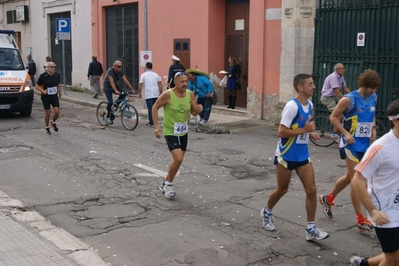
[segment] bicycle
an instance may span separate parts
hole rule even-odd
[[[120,115],[122,124],[126,130],[133,130],[137,127],[139,119],[139,115],[136,108],[132,104],[128,103],[129,97],[130,99],[131,94],[125,92],[121,94],[126,94],[126,97],[120,100],[115,101],[111,108],[111,114],[110,119],[113,120]],[[108,115],[107,108],[108,102],[104,101],[98,104],[97,109],[97,119],[100,124],[104,126],[108,125],[107,121],[107,113]]]
[[[317,115],[310,120],[311,122],[314,121],[315,123],[316,128],[314,132],[319,134],[320,135],[320,139],[318,141],[314,141],[314,140],[310,138],[311,142],[318,146],[324,147],[328,147],[332,145],[336,142],[330,138],[331,135],[333,131],[333,126],[329,119],[329,116],[325,115]],[[381,137],[383,135],[387,132],[383,122],[378,119],[376,119],[377,133],[377,137]]]

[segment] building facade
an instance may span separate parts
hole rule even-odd
[[[31,54],[37,65],[37,76],[44,71],[43,66],[45,62],[45,57],[50,56],[52,60],[57,64],[57,71],[61,74],[64,84],[71,86],[79,86],[88,87],[87,74],[88,65],[91,60],[91,19],[90,14],[91,4],[91,0],[66,0],[16,1],[0,1],[0,7],[1,13],[0,18],[1,28],[5,29],[14,30],[23,57],[26,58],[27,54]],[[70,20],[70,39],[62,41],[56,39],[57,26],[62,28],[63,24],[56,26],[56,20],[61,18]],[[27,18],[23,21],[17,21],[10,23],[9,14],[17,11],[20,6],[24,6],[27,11]]]
[[[41,0],[39,4],[26,1],[1,1],[2,28],[15,30],[21,37],[21,50],[24,55],[31,53],[38,66],[44,65],[44,58],[49,55],[57,65],[57,69],[63,76],[67,85],[88,87],[87,75],[87,67],[92,55],[96,55],[106,69],[117,59],[123,62],[125,73],[132,84],[137,87],[140,74],[144,71],[143,56],[150,55],[156,72],[162,76],[165,86],[172,54],[179,56],[186,68],[197,68],[209,74],[222,101],[218,104],[228,103],[222,87],[218,86],[222,76],[219,71],[228,69],[228,58],[231,54],[238,59],[242,67],[242,73],[240,80],[243,89],[238,92],[237,105],[246,108],[248,117],[258,119],[273,120],[278,119],[279,110],[295,93],[292,86],[293,76],[300,72],[311,73],[312,69],[314,25],[313,24],[316,0],[206,0],[198,1],[176,0],[171,1],[157,0]],[[21,5],[29,6],[29,21],[12,24],[5,24],[6,13]],[[70,19],[70,40],[56,40],[57,22],[59,18]]]
[[[232,55],[238,59],[242,67],[242,74],[240,79],[243,89],[238,92],[238,105],[247,108],[247,116],[258,119],[275,120],[281,102],[285,102],[295,95],[292,85],[293,76],[299,71],[310,73],[312,69],[313,43],[314,30],[313,25],[315,0],[294,1],[268,0],[253,1],[247,0],[207,0],[194,2],[182,0],[167,1],[159,0],[120,0],[112,2],[107,0],[92,1],[92,46],[93,53],[99,55],[109,67],[116,58],[122,59],[134,85],[142,70],[140,52],[149,51],[154,65],[154,70],[162,76],[165,82],[171,62],[171,56],[175,54],[182,59],[182,63],[188,68],[198,68],[210,74],[220,96],[225,94],[218,85],[222,77],[218,71],[228,68],[227,58]]]

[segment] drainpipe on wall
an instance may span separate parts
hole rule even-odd
[[[5,29],[4,20],[4,19],[3,17],[0,21],[0,25],[2,29]],[[1,6],[1,14],[4,14],[4,3],[2,3]]]
[[[144,51],[148,51],[148,33],[147,16],[147,0],[143,0],[143,12],[144,24]],[[145,100],[143,101],[144,105],[145,110],[146,109],[148,108]]]
[[[143,0],[143,6],[144,26],[144,51],[148,51],[148,34],[147,17],[147,0]]]

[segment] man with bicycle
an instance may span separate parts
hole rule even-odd
[[[351,91],[347,86],[344,78],[345,70],[343,63],[337,63],[334,67],[334,72],[327,76],[322,87],[321,96],[320,100],[322,104],[326,106],[329,112],[333,112],[334,108],[335,108],[337,103],[344,95],[340,92],[342,87],[346,93],[350,93]],[[340,136],[339,136],[336,128],[334,125],[333,132],[330,137],[333,140],[338,144],[340,140]]]
[[[132,85],[131,85],[122,69],[122,61],[117,60],[113,63],[113,67],[108,69],[104,78],[103,85],[103,91],[107,98],[108,103],[107,108],[107,124],[109,125],[113,124],[113,117],[111,117],[111,109],[113,102],[113,93],[119,95],[117,101],[120,102],[125,96],[124,91],[120,87],[115,84],[120,78],[126,84],[133,94],[135,94],[135,92]]]

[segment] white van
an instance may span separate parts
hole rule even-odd
[[[13,37],[14,31],[10,30],[0,30],[0,112],[19,112],[21,116],[29,117],[31,115],[34,95],[33,86],[28,72],[23,63],[20,52]]]

